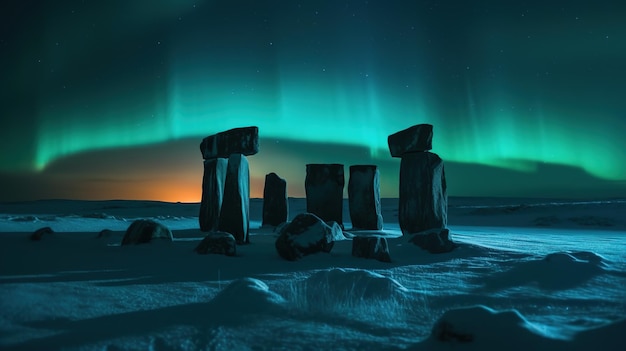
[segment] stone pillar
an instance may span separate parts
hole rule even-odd
[[[350,168],[350,176],[348,185],[349,210],[353,228],[357,229],[374,230],[381,230],[383,227],[383,219],[381,214],[379,169],[376,165],[352,165]]]
[[[226,174],[228,160],[225,158],[217,158],[204,161],[204,172],[202,184],[202,195],[199,216],[199,222],[201,231],[213,231],[217,229],[223,199],[224,185]]]
[[[344,175],[344,164],[307,164],[306,169],[305,188],[307,204],[307,212],[315,214],[325,222],[331,221],[335,221],[343,228],[342,216],[343,202],[343,190],[345,182]]]
[[[246,155],[255,155],[259,149],[258,126],[235,128],[205,137],[200,144],[200,148],[204,161],[203,191],[200,209],[199,221],[201,231],[210,231],[221,230],[232,234],[240,244],[249,242],[248,234],[249,226],[249,173]]]
[[[281,178],[275,173],[270,173],[266,175],[263,196],[263,210],[262,225],[269,225],[276,226],[287,221],[288,215],[287,183],[285,179]]]
[[[247,158],[241,154],[232,154],[228,160],[227,172],[225,181],[222,206],[219,217],[218,230],[232,234],[235,238],[238,244],[244,244],[249,243],[249,170]]]
[[[399,189],[399,224],[403,234],[414,234],[437,228],[445,228],[447,224],[447,188],[443,160],[437,155],[430,152],[405,153],[401,158]]]

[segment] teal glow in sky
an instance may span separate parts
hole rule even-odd
[[[263,156],[263,163],[276,165],[299,149],[298,157],[289,157],[292,168],[303,168],[323,144],[359,151],[340,160],[331,159],[333,152],[323,155],[322,162],[374,163],[388,166],[390,179],[381,171],[382,184],[391,183],[384,195],[394,196],[397,171],[387,149],[387,135],[421,122],[435,125],[433,148],[454,169],[504,170],[528,175],[536,185],[528,196],[542,196],[547,186],[568,173],[536,175],[547,166],[575,170],[598,182],[603,194],[626,195],[626,101],[626,72],[622,63],[626,61],[626,6],[613,1],[581,2],[577,1],[531,2],[513,5],[495,1],[250,1],[153,1],[86,2],[80,1],[41,2],[38,6],[13,5],[7,15],[0,44],[9,55],[2,57],[3,87],[1,148],[0,173],[9,175],[46,173],[53,164],[91,152],[160,145],[187,140],[200,140],[205,136],[234,127],[257,125],[264,143],[288,143],[293,150],[270,148],[275,154]],[[450,190],[452,195],[480,195],[470,190],[486,188],[460,180]],[[577,196],[594,196],[594,188],[587,186]],[[164,162],[158,155],[147,152],[145,156]],[[144,174],[146,170],[132,169],[129,174]],[[483,195],[512,195],[496,192]]]

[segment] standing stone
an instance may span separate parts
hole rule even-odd
[[[305,188],[307,204],[307,212],[315,214],[324,221],[335,221],[343,228],[342,216],[343,204],[343,190],[345,182],[344,175],[344,164],[307,164],[306,169]]]
[[[418,124],[388,136],[388,143],[392,158],[393,157],[401,157],[407,153],[421,152],[431,150],[432,148],[433,126],[429,124]]]
[[[379,171],[377,165],[352,165],[350,168],[350,176],[348,185],[349,208],[352,225],[354,229],[381,230],[383,226],[383,219],[381,213]]]
[[[242,244],[249,243],[249,168],[247,158],[241,154],[233,154],[228,158],[227,172],[224,187],[222,207],[219,216],[218,230],[232,234],[235,238],[238,244]]]
[[[437,154],[429,152],[406,153],[401,158],[399,189],[399,223],[403,234],[413,234],[436,228],[445,228],[447,224],[447,188],[443,161]]]
[[[235,128],[209,136],[203,139],[200,145],[200,149],[204,159],[222,158],[226,158],[233,154],[241,154],[247,156],[257,154],[259,149],[258,127],[253,126],[251,127]]]
[[[287,221],[288,214],[287,184],[285,179],[281,178],[275,173],[268,173],[265,178],[265,183],[263,195],[263,210],[262,225],[269,225],[276,226]]]
[[[217,230],[222,204],[223,201],[224,187],[227,171],[228,159],[222,158],[204,160],[204,172],[202,184],[202,195],[199,216],[199,222],[201,231],[207,232]]]

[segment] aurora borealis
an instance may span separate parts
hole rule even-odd
[[[337,163],[380,165],[382,197],[397,197],[398,160],[390,159],[386,136],[416,123],[434,124],[433,150],[445,160],[451,196],[626,197],[626,24],[626,5],[616,1],[435,1],[213,1],[191,0],[70,1],[27,1],[2,5],[1,63],[2,77],[0,180],[3,184],[0,200],[55,198],[107,199],[112,198],[199,202],[203,163],[197,147],[203,137],[234,127],[257,125],[261,137],[260,154],[250,157],[253,196],[261,196],[264,174],[275,171],[289,182],[289,196],[303,196],[305,163]]]

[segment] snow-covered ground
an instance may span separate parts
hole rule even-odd
[[[626,342],[626,200],[568,201],[517,199],[454,198],[450,200],[449,223],[453,239],[461,246],[451,253],[432,255],[406,242],[408,238],[399,236],[396,199],[383,199],[384,230],[389,236],[391,263],[352,257],[350,239],[336,243],[331,253],[308,256],[294,263],[280,259],[274,247],[276,236],[272,228],[260,228],[262,200],[251,199],[251,244],[238,247],[238,256],[199,255],[192,251],[204,234],[198,230],[198,204],[179,204],[139,201],[73,201],[57,200],[17,203],[0,203],[0,350],[10,350],[422,350],[622,350]],[[172,228],[175,240],[120,247],[123,233],[135,218],[152,218]],[[290,218],[306,210],[305,199],[290,199]],[[28,240],[33,231],[47,225],[55,231],[38,241]],[[344,225],[350,231],[349,211],[344,207]],[[105,228],[114,231],[97,239],[98,233]]]

